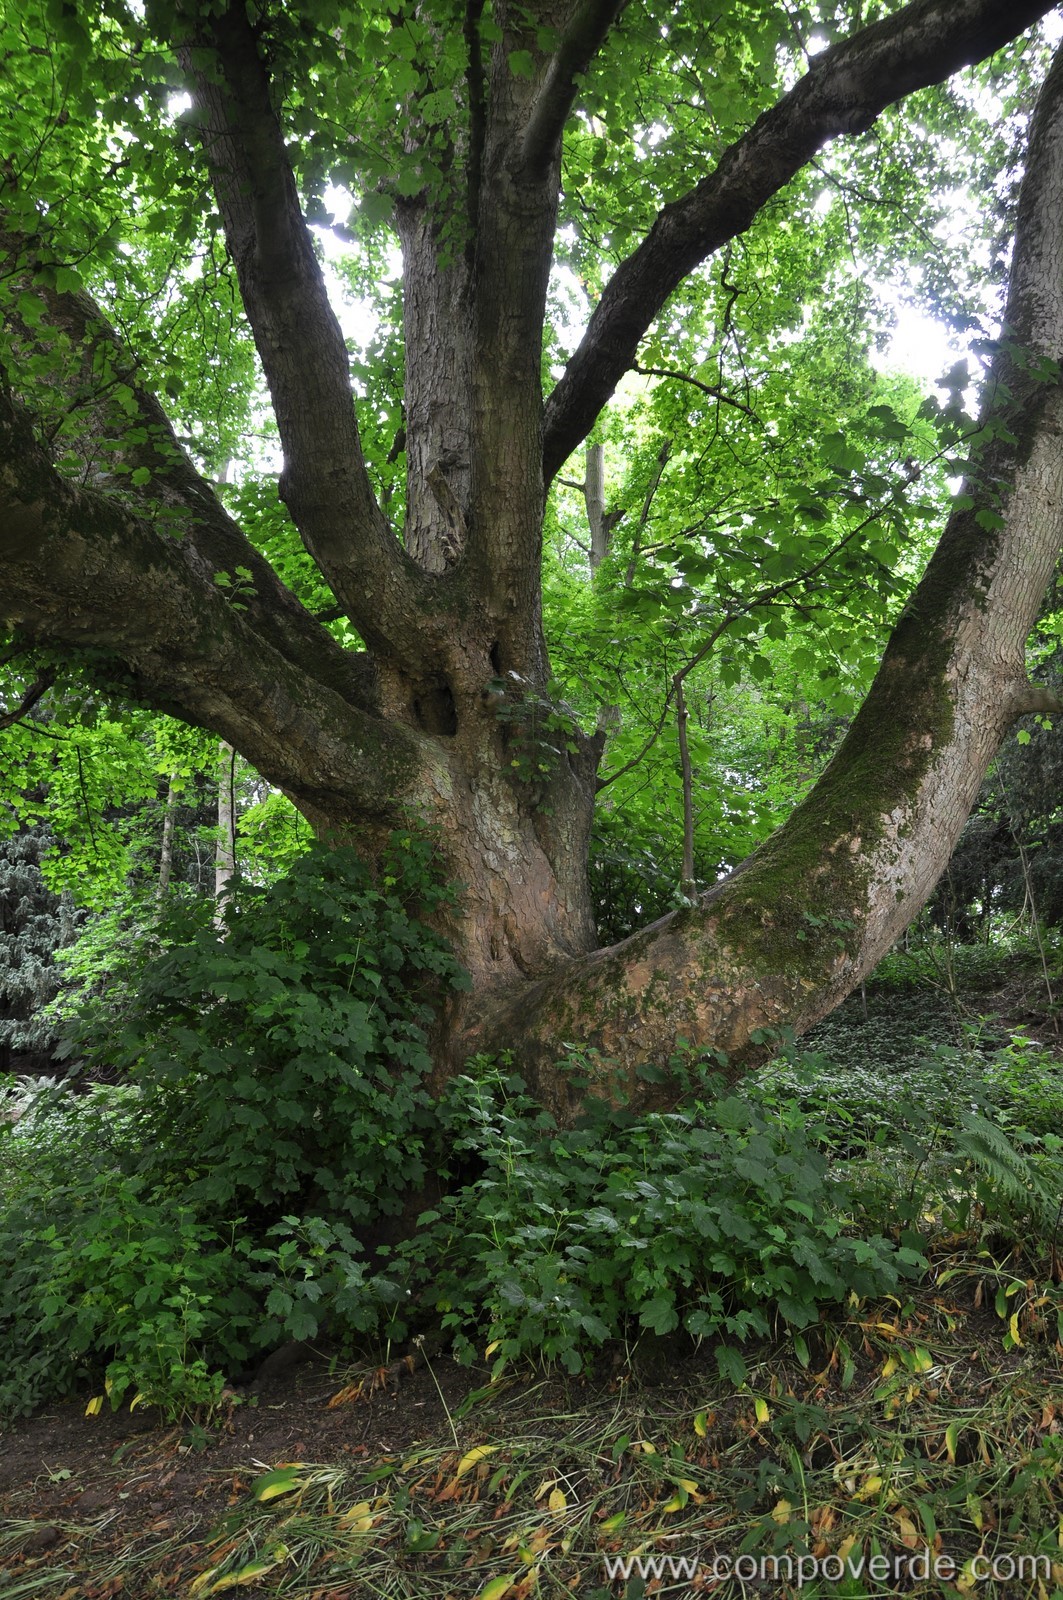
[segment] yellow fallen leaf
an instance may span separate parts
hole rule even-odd
[[[97,1396],[90,1399],[85,1408],[85,1416],[94,1416],[100,1414],[103,1406],[104,1396]]]
[[[550,1491],[548,1502],[549,1509],[554,1512],[563,1512],[567,1506],[567,1502],[565,1494],[559,1488],[555,1488]]]
[[[770,1409],[766,1401],[762,1398],[757,1398],[754,1406],[757,1422],[765,1425],[770,1419],[771,1414]]]
[[[373,1525],[373,1519],[369,1502],[360,1502],[350,1508],[339,1516],[337,1520],[338,1526],[345,1531],[360,1532],[369,1532]]]
[[[694,1416],[693,1423],[693,1428],[695,1433],[698,1437],[703,1439],[707,1437],[707,1415],[706,1411],[700,1411]]]
[[[264,1503],[294,1491],[298,1486],[299,1475],[304,1469],[300,1463],[288,1463],[256,1479],[251,1485],[251,1495],[257,1501]]]
[[[459,1480],[463,1477],[475,1466],[497,1450],[499,1446],[481,1445],[471,1449],[462,1458],[457,1468],[456,1479]]]
[[[901,1537],[901,1541],[907,1548],[914,1549],[921,1541],[920,1535],[915,1525],[905,1511],[900,1510],[893,1513]]]
[[[1009,1320],[1009,1331],[1014,1344],[1019,1347],[1022,1347],[1022,1340],[1020,1336],[1019,1325],[1019,1316],[1018,1312],[1013,1312]]]
[[[264,1575],[273,1570],[285,1560],[289,1552],[285,1545],[277,1545],[270,1553],[268,1558],[256,1560],[246,1565],[234,1573],[228,1574],[219,1579],[205,1592],[209,1595],[220,1594],[230,1589],[251,1585]]]
[[[786,1524],[791,1518],[793,1508],[791,1502],[785,1499],[781,1499],[773,1509],[771,1513],[772,1518],[777,1524],[782,1525]]]
[[[601,1527],[603,1532],[612,1533],[618,1531],[624,1524],[627,1518],[627,1514],[622,1511],[615,1514],[602,1522]]]
[[[855,1495],[856,1500],[868,1500],[879,1494],[883,1486],[883,1477],[873,1474],[868,1477]]]

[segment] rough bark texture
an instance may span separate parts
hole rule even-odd
[[[557,0],[529,15],[500,1],[492,10],[501,37],[486,45],[468,8],[466,97],[450,144],[460,216],[443,217],[436,194],[405,196],[395,210],[406,266],[408,527],[393,530],[371,494],[344,346],[300,204],[261,26],[240,3],[199,16],[170,41],[197,102],[203,153],[280,429],[285,462],[280,491],[303,540],[365,646],[344,652],[292,596],[236,526],[181,448],[157,400],[139,385],[136,361],[91,298],[39,287],[38,268],[63,250],[44,214],[32,239],[0,230],[9,284],[40,296],[40,320],[12,323],[0,385],[0,615],[22,643],[92,657],[97,673],[129,694],[215,732],[290,796],[317,829],[347,832],[367,850],[412,814],[436,826],[444,869],[465,886],[463,915],[451,932],[476,984],[470,1009],[453,1012],[442,1076],[476,1044],[517,1049],[547,1101],[568,1112],[550,1064],[565,1042],[595,1043],[620,1063],[598,1088],[637,1090],[636,1066],[685,1038],[742,1053],[757,1027],[810,1023],[853,985],[914,911],[938,874],[1000,736],[1023,702],[1022,641],[1058,552],[1059,391],[999,361],[997,377],[1019,395],[1015,446],[991,445],[982,456],[981,506],[1000,499],[1004,530],[988,534],[971,513],[957,518],[895,637],[869,702],[830,770],[786,829],[709,898],[609,951],[596,953],[585,864],[601,738],[555,728],[540,608],[544,485],[591,425],[667,295],[705,255],[734,236],[827,139],[867,128],[884,105],[994,50],[1052,7],[1026,0],[920,0],[828,51],[687,196],[664,210],[644,244],[617,272],[565,377],[543,407],[540,352],[566,120],[621,7],[615,0]],[[1035,129],[1009,311],[1020,344],[1058,358],[1061,339],[1059,73],[1053,73]],[[18,364],[60,336],[71,398],[100,370],[122,374],[133,400],[118,409],[105,383],[86,409],[85,474],[78,482],[58,472]],[[87,467],[101,438],[145,485],[96,483]],[[412,104],[405,136],[414,152],[421,133]]]

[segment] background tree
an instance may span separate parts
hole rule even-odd
[[[566,1104],[550,1067],[561,1040],[593,1040],[620,1064],[601,1089],[634,1088],[637,1065],[681,1036],[739,1055],[765,1026],[808,1024],[852,987],[928,895],[1009,721],[1053,698],[1027,684],[1021,649],[1060,549],[1056,364],[1063,350],[1058,268],[1063,197],[1060,68],[1050,75],[1032,129],[1003,337],[991,354],[980,432],[964,451],[968,488],[891,642],[872,692],[824,776],[774,840],[702,900],[608,952],[597,952],[586,864],[603,730],[587,733],[556,698],[543,623],[541,559],[545,491],[634,365],[666,368],[675,290],[688,281],[699,305],[702,262],[718,256],[721,305],[736,294],[728,249],[832,138],[866,133],[888,106],[996,51],[1052,8],[1044,4],[927,0],[861,17],[759,4],[669,16],[595,0],[529,15],[502,5],[453,11],[443,1],[417,9],[124,9],[44,9],[3,23],[21,94],[6,110],[12,155],[3,168],[6,387],[0,395],[3,611],[17,648],[90,659],[98,677],[231,743],[320,830],[352,833],[370,855],[411,811],[434,827],[447,872],[464,890],[452,932],[475,986],[439,1051],[443,1077],[474,1043],[514,1042],[543,1098]],[[262,364],[284,457],[279,496],[345,627],[332,633],[232,518],[217,490],[233,434],[256,420],[228,365],[197,358],[206,391],[181,387],[189,330],[227,338],[240,302]],[[772,631],[771,608],[834,561],[878,575],[888,511],[832,517],[791,490],[758,529],[760,578],[723,584],[727,629]],[[371,375],[353,371],[307,221],[326,216],[330,181],[352,187],[364,282],[397,237],[402,253],[402,400],[394,389],[400,347],[384,332]],[[544,403],[542,366],[563,352],[543,335],[558,226],[576,231],[571,260],[593,257],[594,314]],[[870,463],[840,435],[824,467],[859,477]],[[792,328],[801,318],[787,277],[766,312]],[[197,468],[181,437],[212,410]],[[34,94],[55,108],[44,132],[25,116]],[[748,528],[744,509],[721,536]],[[357,415],[351,379],[367,391]]]
[[[0,1073],[17,1072],[40,1075],[51,1069],[56,1037],[54,1022],[45,1010],[59,989],[60,973],[54,959],[56,951],[70,944],[75,936],[77,917],[70,893],[58,895],[49,890],[41,874],[40,861],[49,841],[43,829],[29,829],[0,840]]]

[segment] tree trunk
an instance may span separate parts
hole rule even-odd
[[[590,546],[590,568],[592,576],[597,572],[609,551],[609,531],[606,521],[604,476],[604,447],[600,444],[588,444],[586,454],[584,496],[591,539]]]
[[[915,916],[941,875],[1002,739],[1017,716],[1039,709],[1060,709],[1055,697],[1027,682],[1023,648],[1063,548],[1063,151],[1063,58],[1058,53],[1032,123],[1003,332],[990,372],[974,464],[941,543],[895,629],[869,696],[821,779],[783,827],[695,907],[675,912],[610,949],[599,951],[514,995],[484,1005],[468,1039],[491,1050],[517,1039],[517,1059],[538,1095],[564,1119],[579,1099],[552,1065],[570,1042],[602,1053],[590,1092],[642,1106],[671,1104],[677,1092],[675,1079],[648,1085],[638,1071],[649,1060],[663,1068],[680,1040],[725,1054],[734,1073],[759,1060],[782,1031],[810,1028],[857,986]]]
[[[176,802],[175,775],[171,775],[168,784],[163,816],[163,827],[160,850],[160,858],[156,892],[156,901],[162,903],[168,891],[172,872]]]

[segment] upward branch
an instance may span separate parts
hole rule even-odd
[[[664,208],[641,246],[623,262],[605,288],[583,340],[546,404],[544,424],[544,476],[547,484],[589,432],[621,377],[632,366],[638,345],[671,293],[698,264],[750,226],[759,211],[831,138],[866,131],[885,107],[995,52],[1055,6],[1045,0],[916,0],[895,15],[865,28],[816,57],[806,76],[724,153],[715,171],[680,199]]]
[[[204,24],[207,31],[182,53],[193,74],[206,157],[243,299],[270,390],[286,460],[280,489],[305,544],[368,645],[388,656],[399,652],[403,618],[418,588],[418,574],[398,545],[372,495],[358,432],[344,338],[329,299],[304,216],[259,45],[242,3]]]
[[[521,155],[530,171],[542,171],[555,157],[564,127],[576,96],[579,78],[588,68],[601,47],[612,25],[623,10],[628,0],[583,0],[573,16],[549,67],[524,134]]]

